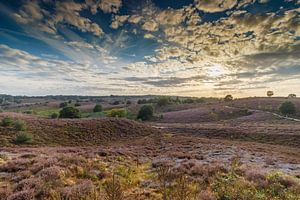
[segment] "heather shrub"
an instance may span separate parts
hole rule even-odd
[[[152,106],[150,105],[143,105],[139,111],[137,118],[143,120],[143,121],[150,120],[153,116],[154,111]]]
[[[14,126],[17,131],[25,131],[27,127],[26,128],[26,123],[23,121],[17,120],[19,121],[15,121],[14,124]]]
[[[19,144],[30,143],[32,140],[32,136],[29,134],[25,132],[22,132],[18,134],[17,135],[15,139],[15,143]]]
[[[97,106],[96,104],[93,110],[93,112],[101,112],[102,110],[102,105],[101,104],[97,104]]]
[[[63,108],[60,112],[59,117],[62,118],[79,118],[81,117],[81,113],[77,108],[71,107],[67,107]]]
[[[10,117],[6,117],[2,119],[1,125],[5,127],[12,126],[14,122],[13,119],[9,118]]]

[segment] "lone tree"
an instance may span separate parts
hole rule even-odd
[[[290,94],[289,93],[288,98],[296,98],[296,94]]]
[[[267,95],[268,97],[272,97],[274,94],[274,92],[272,91],[267,91]]]
[[[170,98],[168,97],[160,97],[157,102],[157,105],[161,107],[164,106],[165,106],[169,104],[170,104]]]
[[[66,107],[64,108],[60,111],[59,116],[61,118],[79,118],[81,117],[81,113],[80,112],[77,108],[71,107]]]
[[[143,121],[150,120],[153,116],[154,110],[152,106],[150,105],[144,105],[144,107],[143,105],[139,111],[137,118],[142,120]]]
[[[233,100],[233,96],[231,95],[226,95],[224,99],[225,102],[232,101]]]
[[[280,107],[279,106],[279,111],[284,115],[292,115],[296,113],[296,109],[295,105],[291,102],[289,101],[285,101],[287,102],[282,103]]]
[[[93,112],[101,112],[102,110],[102,105],[98,104],[96,106],[95,104],[95,108],[94,106]]]

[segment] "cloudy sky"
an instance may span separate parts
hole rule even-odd
[[[202,96],[222,96],[229,93],[237,97],[252,96],[265,96],[267,90],[273,90],[275,94],[285,96],[290,93],[300,94],[300,0],[104,0],[76,0],[72,1],[36,0],[0,0],[0,93],[19,95],[75,94],[82,95],[101,95],[120,94],[124,95],[155,94]]]

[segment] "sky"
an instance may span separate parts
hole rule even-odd
[[[0,93],[18,95],[141,95],[146,94],[192,96],[213,96],[220,97],[231,93],[234,97],[265,96],[268,90],[273,90],[276,96],[286,96],[290,93],[300,94],[300,0],[104,0],[4,0],[0,0]]]

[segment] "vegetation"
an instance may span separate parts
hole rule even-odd
[[[280,113],[282,113],[284,115],[292,115],[296,114],[296,106],[292,103],[293,102],[287,101],[283,103],[282,103],[280,107],[279,108]]]
[[[18,120],[14,122],[14,126],[17,131],[25,131],[26,129],[26,123],[24,121]]]
[[[160,97],[157,102],[157,105],[161,107],[164,106],[169,105],[171,102],[169,97]]]
[[[107,114],[108,117],[126,117],[127,113],[127,110],[122,108],[113,108],[115,109],[111,109]]]
[[[59,108],[63,108],[68,106],[68,102],[62,102],[61,104],[60,102]]]
[[[224,99],[225,102],[228,102],[233,100],[233,96],[231,95],[226,95]]]
[[[272,91],[267,91],[267,95],[268,97],[272,97],[274,94],[274,92]]]
[[[56,119],[60,116],[59,115],[58,113],[52,113],[50,117],[52,118],[50,119]]]
[[[10,126],[12,126],[14,122],[13,119],[9,118],[10,117],[6,117],[2,119],[1,125],[5,127]]]
[[[32,136],[29,134],[25,132],[22,132],[18,134],[17,135],[15,139],[15,143],[20,144],[28,143],[32,141]]]
[[[297,97],[296,94],[290,94],[289,93],[288,98],[296,98]]]
[[[77,108],[71,107],[67,107],[63,108],[60,112],[59,117],[62,118],[79,118],[81,117],[81,113]]]
[[[144,121],[149,120],[153,117],[154,111],[153,107],[150,105],[143,105],[139,111],[137,118],[140,119]]]
[[[97,104],[97,106],[96,104],[93,110],[93,112],[102,112],[102,105],[101,104]]]

